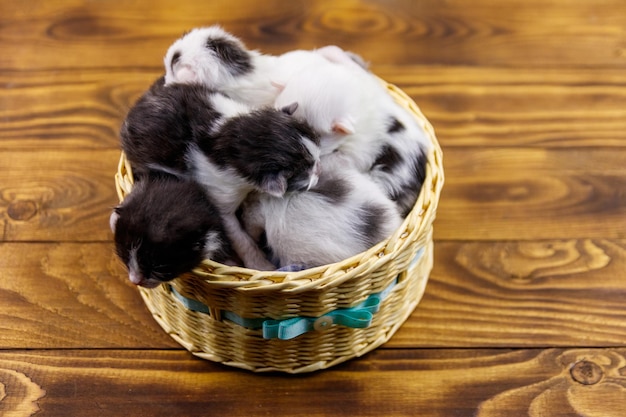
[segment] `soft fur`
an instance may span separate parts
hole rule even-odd
[[[285,111],[268,108],[253,110],[199,84],[174,84],[161,87],[158,80],[159,87],[150,89],[129,112],[121,131],[122,146],[133,168],[139,175],[155,170],[193,178],[205,186],[223,218],[224,225],[236,251],[246,267],[258,269],[271,269],[272,265],[266,261],[262,253],[240,227],[234,213],[248,193],[254,190],[279,196],[292,189],[307,189],[316,183],[319,172],[319,157],[318,138],[308,124],[291,116],[294,106],[287,106]]]
[[[226,118],[249,112],[247,107],[201,85],[176,85],[165,87],[162,76],[151,87],[134,105],[127,114],[120,131],[121,145],[136,175],[158,168],[165,170],[174,170],[179,176],[187,170],[188,164],[186,155],[190,145],[209,140]]]
[[[389,197],[395,200],[401,213],[405,216],[415,203],[425,176],[425,154],[429,145],[424,131],[407,111],[396,103],[379,81],[371,74],[357,64],[347,65],[352,60],[346,56],[343,61],[331,62],[323,60],[292,75],[275,102],[277,107],[296,101],[299,105],[294,115],[308,122],[321,136],[322,157],[327,165],[350,165],[362,172],[371,172],[373,179],[385,189]]]
[[[362,67],[367,66],[359,55],[347,53],[337,46],[331,45],[312,51],[296,50],[277,56],[262,54],[254,50],[248,50],[242,41],[219,26],[215,26],[196,28],[185,34],[171,45],[164,57],[165,77],[165,84],[184,83],[198,83],[223,93],[236,100],[256,107],[273,104],[274,100],[291,76],[304,68],[317,66],[320,61],[340,63],[347,66]]]
[[[235,256],[222,224],[219,212],[201,186],[195,182],[166,175],[150,175],[137,182],[131,192],[120,206],[116,207],[111,215],[110,222],[114,237],[117,254],[129,270],[129,278],[134,284],[151,288],[192,270],[204,259],[212,259],[218,262],[235,264]]]
[[[365,250],[393,233],[414,205],[424,180],[428,142],[425,134],[412,115],[394,101],[359,56],[330,45],[313,51],[295,50],[276,57],[247,49],[241,40],[216,25],[192,30],[173,43],[164,56],[165,75],[151,87],[129,112],[121,130],[122,146],[137,178],[138,194],[131,192],[129,205],[137,205],[132,196],[146,194],[143,189],[154,176],[173,176],[176,182],[200,184],[223,234],[204,233],[204,248],[219,248],[224,236],[246,267],[264,270],[294,265],[314,266],[340,261]],[[131,280],[139,285],[152,286],[170,278],[174,273],[164,273],[147,261],[136,239],[121,237],[119,254],[128,267]],[[126,201],[111,217],[117,236],[136,226],[136,234],[158,234],[171,224],[188,224],[179,217],[174,222],[159,216],[165,204],[154,204],[155,209],[127,224],[123,222],[128,213],[142,213],[143,208],[125,209]],[[188,270],[210,252],[195,250],[192,244],[190,260],[178,253],[178,269]],[[270,263],[256,243],[263,243],[272,255]],[[171,215],[179,215],[193,208],[188,204]],[[188,223],[201,224],[194,213]],[[149,243],[155,253],[160,245]],[[181,237],[181,248],[189,244]],[[164,187],[150,185],[155,191]]]
[[[248,199],[244,205],[242,217],[246,228],[251,235],[266,246],[274,263],[278,268],[293,265],[312,267],[340,261],[364,251],[388,237],[400,226],[402,220],[394,204],[388,199],[383,191],[368,176],[353,169],[328,169],[324,166],[318,184],[308,191],[290,193],[281,198],[257,194]]]
[[[212,26],[193,29],[174,42],[169,48],[164,58],[164,64],[166,72],[165,79],[166,85],[177,83],[200,83],[212,89],[223,92],[234,99],[255,106],[260,106],[272,103],[277,93],[276,89],[271,84],[269,74],[275,66],[276,57],[249,50],[245,46],[239,39],[216,25]]]

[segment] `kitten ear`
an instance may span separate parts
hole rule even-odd
[[[115,233],[115,230],[117,222],[120,216],[120,208],[119,206],[114,208],[113,212],[111,214],[109,221],[110,227],[112,232]]]
[[[355,133],[354,125],[350,119],[346,118],[334,119],[331,125],[332,132],[341,134],[346,135]]]
[[[270,85],[278,90],[278,92],[282,92],[284,89],[286,85],[286,83],[284,82],[274,80],[270,80]]]
[[[298,107],[298,102],[294,102],[290,104],[281,108],[281,111],[286,114],[289,115],[293,115],[297,109]]]
[[[275,197],[282,197],[285,193],[287,189],[287,179],[280,173],[278,174],[269,175],[263,179],[260,185],[260,189],[265,192]]]
[[[327,45],[327,46],[314,50],[321,55],[326,59],[331,62],[343,64],[350,60],[350,59],[347,55],[344,50],[339,47],[335,45]]]
[[[368,65],[361,56],[352,52],[346,51],[339,47],[334,45],[329,45],[316,50],[316,52],[320,54],[329,61],[335,63],[340,64],[357,69],[361,70],[363,69],[367,70]]]

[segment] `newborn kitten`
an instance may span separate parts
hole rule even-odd
[[[264,255],[253,240],[243,231],[235,213],[248,194],[255,190],[277,198],[282,197],[286,192],[307,190],[317,183],[320,171],[318,139],[309,126],[284,113],[277,113],[268,108],[254,111],[249,115],[235,116],[224,123],[214,141],[206,141],[190,153],[190,159],[194,167],[194,176],[206,187],[210,194],[219,200],[225,226],[243,260],[246,267],[262,270],[271,270],[275,267],[266,260]]]
[[[224,226],[236,252],[248,268],[261,269],[274,269],[257,246],[242,229],[234,213],[249,192],[255,190],[281,197],[286,191],[307,189],[316,183],[319,172],[319,139],[308,125],[289,115],[295,108],[293,102],[282,111],[269,108],[253,110],[201,85],[191,84],[173,84],[160,88],[151,88],[129,112],[121,130],[122,146],[132,167],[140,174],[155,169],[193,178],[206,187],[210,197],[220,212]]]
[[[121,127],[120,133],[121,145],[136,175],[140,175],[153,169],[164,171],[168,170],[179,176],[185,174],[188,165],[186,152],[191,144],[196,142],[201,138],[207,138],[216,130],[226,117],[248,112],[248,108],[202,86],[188,85],[164,86],[164,78],[161,77],[142,95],[129,111]]]
[[[235,256],[220,220],[220,215],[203,188],[195,182],[166,175],[149,175],[135,183],[132,191],[119,206],[115,208],[110,218],[110,224],[115,237],[116,252],[128,269],[130,282],[148,288],[155,287],[195,268],[205,259],[211,259],[220,263],[234,264]]]
[[[271,104],[277,94],[275,88],[271,84],[268,75],[274,68],[276,57],[262,54],[256,51],[248,50],[240,40],[217,25],[193,29],[174,42],[169,48],[164,58],[164,64],[166,72],[165,79],[166,85],[177,83],[200,83],[212,89],[220,91],[234,99],[255,106]]]
[[[402,215],[406,216],[415,203],[425,177],[426,152],[429,146],[425,133],[411,114],[395,102],[382,85],[372,74],[356,64],[327,62],[303,69],[292,76],[276,100],[275,105],[279,107],[287,103],[297,101],[298,105],[294,115],[307,121],[321,136],[322,157],[326,165],[333,164],[341,165],[350,164],[361,172],[370,172],[374,180],[384,188],[388,196],[396,202]],[[343,61],[351,60],[346,56]]]
[[[225,31],[220,26],[196,28],[185,34],[171,45],[164,57],[165,74],[165,84],[182,83],[199,83],[221,92],[238,101],[243,102],[255,107],[273,104],[276,97],[291,75],[306,67],[315,66],[320,60],[338,62],[350,66],[365,67],[362,58],[355,54],[343,52],[338,46],[327,46],[314,51],[304,51],[300,50],[288,52],[278,57],[259,53],[258,51],[248,50],[240,39]]]
[[[243,205],[242,220],[247,231],[258,240],[265,234],[266,246],[270,253],[273,261],[279,268],[291,265],[302,265],[308,268],[340,261],[364,251],[390,236],[401,225],[402,220],[393,202],[388,199],[383,191],[366,175],[345,167],[328,169],[324,166],[317,185],[308,191],[288,193],[282,199],[266,194],[253,194]]]

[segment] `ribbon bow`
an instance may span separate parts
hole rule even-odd
[[[336,324],[353,328],[366,328],[370,326],[374,315],[379,309],[382,302],[389,294],[397,282],[397,277],[385,290],[380,293],[370,295],[365,301],[354,307],[334,310],[318,318],[306,317],[299,317],[281,320],[273,320],[269,319],[264,321],[262,326],[263,332],[263,338],[268,339],[277,338],[283,340],[289,340],[308,332],[313,331],[322,331],[328,329],[331,325]]]

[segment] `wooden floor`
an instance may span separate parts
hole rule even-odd
[[[466,1],[408,0],[260,1],[252,0],[151,2],[1,0],[0,9],[0,416],[17,416],[419,416],[626,416],[626,3],[622,0],[486,0]],[[401,330],[386,345],[363,357],[321,372],[300,376],[258,375],[194,358],[163,332],[150,315],[112,251],[108,217],[117,200],[113,178],[119,157],[118,128],[130,105],[161,71],[164,51],[186,29],[218,22],[251,46],[270,53],[335,44],[362,54],[376,74],[407,91],[433,124],[443,149],[446,180],[435,225],[435,264],[423,300]]]

